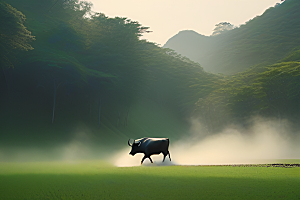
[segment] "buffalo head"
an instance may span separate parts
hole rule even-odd
[[[142,142],[141,141],[135,142],[135,139],[131,145],[130,142],[130,138],[128,141],[128,145],[132,147],[131,152],[129,154],[133,156],[137,153],[141,152],[140,151],[140,147]]]

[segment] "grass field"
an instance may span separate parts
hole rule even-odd
[[[146,166],[119,168],[101,161],[87,161],[83,162],[71,163],[64,162],[24,163],[0,163],[0,200],[17,199],[27,200],[42,199],[133,199],[273,199],[300,199],[300,167],[287,168],[279,167],[261,167],[251,166],[245,167],[235,166],[162,166],[150,167]]]

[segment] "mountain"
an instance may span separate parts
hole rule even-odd
[[[211,47],[211,37],[208,37],[200,34],[192,30],[183,30],[185,31],[181,31],[177,34],[168,40],[166,44],[165,43],[164,48],[169,48],[175,50],[182,55],[186,56],[190,59],[197,62],[197,59],[203,60],[202,55],[205,55],[206,51]]]
[[[182,31],[167,41],[163,47],[172,49],[196,62],[199,62],[204,69],[210,72],[228,74],[232,74],[244,71],[252,66],[259,65],[261,66],[275,63],[286,57],[296,50],[300,49],[300,38],[298,37],[300,32],[300,2],[296,0],[286,0],[286,1],[268,9],[260,16],[258,16],[237,28],[215,36],[211,36],[207,37],[196,33],[192,31]]]

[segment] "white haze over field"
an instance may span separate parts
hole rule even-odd
[[[162,164],[163,154],[150,156],[155,164],[150,163],[149,159],[144,160],[143,165],[148,166],[179,165],[214,165],[237,164],[254,164],[273,163],[281,159],[300,159],[300,132],[294,133],[290,130],[288,121],[282,120],[270,120],[259,118],[253,118],[251,127],[246,129],[236,126],[230,126],[219,133],[215,134],[208,134],[198,120],[192,118],[191,123],[190,133],[182,134],[182,138],[177,141],[170,140],[170,145],[169,149],[172,161],[170,163],[168,155]],[[69,142],[53,147],[40,149],[40,148],[25,149],[13,147],[6,149],[0,149],[0,161],[47,161],[51,160],[72,162],[76,162],[82,160],[91,160],[100,159],[108,161],[118,167],[139,166],[144,154],[137,154],[134,156],[129,155],[131,147],[127,146],[127,139],[124,143],[124,149],[114,153],[109,146],[95,145],[93,133],[86,126],[80,126],[75,128],[73,137]]]
[[[289,134],[288,122],[283,120],[267,120],[260,118],[253,119],[253,126],[246,130],[235,126],[229,127],[220,133],[211,135],[203,134],[203,128],[200,122],[194,119],[192,120],[191,132],[190,136],[184,136],[180,141],[174,142],[170,141],[170,145],[169,150],[171,154],[172,162],[169,162],[167,156],[164,164],[162,162],[163,155],[151,156],[155,164],[150,164],[149,158],[144,161],[145,165],[154,166],[160,165],[208,165],[241,164],[269,163],[281,159],[300,159],[300,139],[299,134]],[[137,154],[133,157],[127,153],[131,152],[129,147],[121,151],[114,156],[113,162],[115,166],[123,167],[128,166],[139,166],[142,158],[144,154]]]

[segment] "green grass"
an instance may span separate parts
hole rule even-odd
[[[243,167],[221,166],[188,166],[138,167],[118,168],[104,162],[96,161],[91,162],[69,163],[58,162],[32,163],[0,163],[0,199],[26,199],[30,200],[37,199],[147,199],[300,199],[300,168],[262,167]]]

